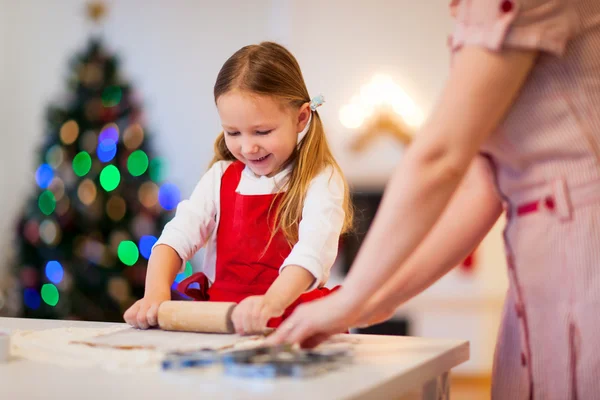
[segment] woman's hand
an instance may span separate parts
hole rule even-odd
[[[297,343],[304,347],[314,347],[334,334],[345,332],[359,320],[362,310],[355,305],[350,296],[341,290],[318,300],[298,306],[294,311],[266,341],[266,345],[275,345],[286,343],[293,344]]]

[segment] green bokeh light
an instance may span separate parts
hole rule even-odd
[[[120,87],[116,86],[111,86],[106,88],[103,92],[102,97],[102,103],[104,107],[111,107],[115,106],[119,104],[122,98],[122,91]]]
[[[185,266],[184,271],[176,275],[175,282],[178,283],[191,276],[193,272],[192,264],[188,261],[187,261]]]
[[[123,241],[119,244],[117,254],[118,252],[118,257],[122,263],[126,265],[131,266],[135,264],[139,258],[139,253],[138,248],[134,242],[130,241]]]
[[[117,167],[113,165],[108,165],[100,172],[100,183],[102,187],[105,191],[109,192],[117,188],[120,182],[120,177],[121,179],[120,173]]]
[[[162,158],[158,157],[151,160],[149,167],[149,172],[151,180],[157,183],[159,183],[163,181],[166,175],[167,169],[166,161]]]
[[[149,164],[148,157],[144,151],[140,150],[135,150],[128,158],[127,165],[128,169],[132,176],[139,176],[143,174],[148,168]]]
[[[90,171],[92,164],[91,157],[88,152],[82,151],[75,156],[72,163],[73,169],[77,176],[82,177],[86,175]]]
[[[54,307],[58,304],[59,298],[59,292],[56,286],[48,283],[43,285],[41,289],[41,296],[44,302],[49,305]]]
[[[44,190],[40,195],[38,199],[38,205],[43,214],[48,216],[53,213],[56,207],[56,200],[54,194],[48,190]]]

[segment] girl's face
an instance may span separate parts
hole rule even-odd
[[[309,118],[310,110],[307,103],[298,110],[285,106],[274,97],[255,94],[234,90],[221,95],[217,100],[217,107],[224,132],[226,146],[235,158],[247,165],[257,176],[272,176],[279,172],[292,155],[297,144],[298,133],[302,131]]]

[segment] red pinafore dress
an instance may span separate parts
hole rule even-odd
[[[254,195],[244,195],[236,192],[245,165],[237,160],[229,166],[222,176],[220,194],[220,217],[217,234],[217,248],[215,280],[211,286],[203,273],[196,273],[177,284],[177,290],[196,300],[202,301],[239,302],[251,295],[264,295],[279,274],[279,269],[291,250],[282,231],[277,231],[267,249],[265,248],[271,236],[271,228],[274,224],[274,213],[280,202],[276,194]],[[337,287],[333,289],[319,288],[303,294],[287,308],[281,317],[270,319],[268,327],[277,327],[299,304],[321,298],[338,289]]]

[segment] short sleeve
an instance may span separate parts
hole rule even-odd
[[[301,220],[299,224],[299,240],[293,247],[290,253],[281,266],[280,271],[290,265],[297,265],[307,270],[314,276],[315,280],[312,286],[307,291],[324,286],[329,277],[331,268],[336,258],[338,251],[339,239],[345,218],[345,214],[343,206],[345,197],[345,185],[343,177],[332,167],[328,167],[312,181],[305,198]]]
[[[450,3],[451,13],[455,18],[456,24],[455,29],[449,40],[450,47],[455,50],[465,45],[478,45],[498,52],[504,48],[519,48],[544,51],[557,56],[563,56],[568,43],[577,33],[579,24],[579,18],[573,2],[568,0],[454,0]]]

